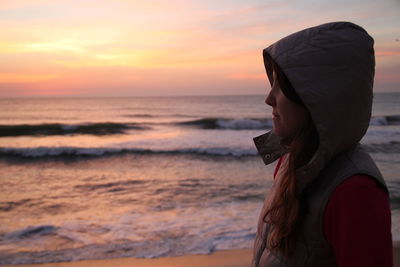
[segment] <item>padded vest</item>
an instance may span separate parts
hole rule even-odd
[[[336,266],[335,258],[332,249],[324,237],[323,225],[324,211],[332,193],[338,185],[348,178],[356,174],[366,174],[372,178],[388,193],[386,185],[379,170],[373,160],[360,144],[355,147],[334,157],[328,164],[319,174],[317,178],[305,188],[305,204],[306,209],[303,214],[302,220],[297,231],[299,237],[295,247],[293,255],[288,259],[283,258],[282,255],[275,255],[266,249],[266,242],[268,235],[268,224],[258,225],[262,231],[257,233],[254,248],[254,254],[252,264],[253,267],[292,267],[296,266],[319,267],[330,267]]]

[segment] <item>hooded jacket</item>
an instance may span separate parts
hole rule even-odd
[[[347,178],[355,174],[366,174],[373,178],[387,191],[385,183],[376,165],[359,143],[368,128],[371,115],[375,62],[373,45],[374,41],[362,27],[349,22],[333,22],[306,29],[290,35],[271,45],[263,51],[264,62],[269,81],[273,82],[272,60],[276,62],[284,73],[308,110],[319,135],[319,145],[314,155],[308,163],[296,170],[296,194],[300,195],[307,189],[307,203],[308,209],[299,231],[301,237],[296,244],[295,253],[292,259],[285,259],[279,255],[272,255],[266,248],[265,241],[268,235],[268,225],[259,225],[254,247],[253,266],[336,266],[334,256],[322,233],[322,219],[325,207],[333,190]],[[271,131],[253,139],[265,164],[269,164],[288,152],[280,143],[280,138],[275,135]]]

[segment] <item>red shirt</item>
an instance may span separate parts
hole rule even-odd
[[[361,174],[349,177],[336,188],[331,195],[325,210],[324,219],[324,232],[326,239],[333,249],[338,267],[393,267],[393,254],[391,230],[391,212],[388,197],[383,189],[373,179],[366,175]],[[279,169],[282,160],[281,158],[275,168],[274,177]]]
[[[339,267],[371,267],[375,266],[386,267],[393,267],[393,254],[391,230],[391,212],[388,197],[382,188],[369,176],[360,174],[348,178],[337,187],[332,194],[325,210],[324,221],[324,229],[325,237],[332,247]]]

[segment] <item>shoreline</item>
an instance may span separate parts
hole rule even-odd
[[[189,265],[191,267],[247,267],[251,265],[252,249],[235,249],[233,250],[223,250],[208,254],[200,254],[171,257],[153,258],[150,259],[146,258],[114,258],[110,259],[88,260],[65,262],[34,264],[0,265],[3,267],[129,267],[133,266],[144,267],[185,267]]]
[[[64,262],[36,264],[8,265],[0,265],[4,267],[128,267],[132,266],[147,267],[185,267],[189,265],[191,267],[201,267],[205,266],[210,267],[247,267],[251,265],[252,249],[234,249],[232,250],[223,250],[208,254],[200,254],[171,257],[155,258],[150,259],[144,258],[114,258],[110,259],[88,260]],[[400,240],[393,241],[393,251],[394,267],[400,267]]]

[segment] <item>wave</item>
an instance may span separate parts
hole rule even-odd
[[[100,148],[64,147],[36,147],[32,148],[0,148],[0,157],[34,158],[63,158],[67,157],[71,158],[83,156],[94,157],[98,157],[114,155],[131,154],[191,154],[198,155],[221,156],[232,156],[236,157],[247,156],[252,156],[257,154],[256,149],[244,149],[220,147],[198,148],[189,148],[165,150],[158,150],[135,148],[109,148],[111,147]]]
[[[257,152],[255,148],[216,147],[194,148],[168,149],[162,149],[158,150],[142,148],[123,148],[101,147],[96,148],[80,147],[46,147],[18,148],[4,147],[0,149],[0,157],[6,158],[39,159],[60,159],[69,158],[76,159],[82,157],[102,157],[116,155],[133,154],[137,154],[141,155],[148,154],[171,155],[176,154],[200,155],[211,156],[226,156],[237,157],[256,156]],[[400,142],[388,142],[390,143],[376,144],[365,144],[364,146],[369,153],[400,153]]]
[[[390,115],[386,116],[375,116],[371,118],[370,125],[378,126],[395,125],[400,125],[400,115]]]
[[[242,130],[265,129],[270,129],[273,125],[272,119],[238,119],[216,118],[203,118],[201,119],[191,120],[177,123],[177,125],[190,126],[196,127],[204,129],[221,129]],[[400,125],[400,115],[390,115],[386,116],[376,116],[371,118],[370,125],[379,126],[396,125]]]
[[[33,236],[44,235],[46,235],[54,233],[57,229],[57,227],[50,225],[40,225],[38,226],[30,226],[24,229],[15,231],[10,233],[8,233],[3,237],[6,239],[18,239],[29,238]]]
[[[61,124],[57,123],[51,124],[44,124],[30,125],[26,124],[18,125],[0,125],[0,137],[13,136],[40,136],[59,135],[82,134],[100,135],[119,134],[123,133],[127,130],[136,129],[138,130],[147,128],[134,123],[118,123],[107,122],[103,123],[97,123],[75,124]]]
[[[51,229],[51,234],[35,236],[36,240],[31,239],[19,241],[23,246],[26,242],[31,247],[20,251],[7,250],[0,254],[0,265],[38,264],[60,262],[67,262],[83,260],[93,260],[119,258],[127,257],[142,258],[149,258],[172,257],[196,254],[209,254],[215,251],[230,249],[241,249],[250,247],[255,236],[253,228],[248,228],[236,230],[226,231],[228,227],[224,225],[222,227],[218,225],[208,228],[217,229],[212,232],[206,228],[208,235],[204,236],[195,234],[176,234],[177,229],[165,229],[160,230],[156,229],[152,232],[146,233],[147,238],[143,239],[133,240],[128,237],[115,241],[114,240],[104,243],[90,243],[86,240],[82,242],[79,237],[89,234],[85,231],[92,229],[82,227],[70,230],[67,226],[62,228],[49,225],[44,226],[31,226],[32,229],[39,229],[43,227]],[[57,249],[42,249],[42,243],[54,243],[63,241],[62,245],[57,246]],[[99,226],[93,230],[110,231],[110,228]],[[184,233],[189,232],[184,228],[178,230]],[[13,241],[7,238],[8,244]],[[81,232],[73,232],[79,230]],[[29,249],[34,247],[37,249]]]
[[[109,122],[91,123],[73,124],[51,123],[37,124],[31,125],[27,124],[11,125],[0,125],[0,137],[27,136],[39,136],[62,135],[80,134],[99,135],[122,134],[129,130],[138,130],[149,129],[149,125],[154,125],[159,124],[163,125],[170,124],[180,126],[185,126],[194,127],[202,129],[231,130],[246,130],[271,129],[273,125],[273,121],[269,118],[265,119],[253,118],[236,119],[220,118],[203,118],[199,119],[191,120],[180,122],[167,123],[163,122],[139,123],[127,123]],[[371,118],[370,125],[379,126],[396,125],[400,125],[400,115],[390,115],[386,116],[377,116]],[[135,114],[126,116],[138,118],[150,118],[154,115],[148,114]],[[188,115],[187,117],[193,117]]]
[[[128,115],[124,115],[121,117],[136,118],[150,118],[157,117],[151,114],[126,114]]]
[[[400,142],[392,141],[388,143],[378,144],[368,144],[364,145],[366,149],[369,153],[386,153],[390,154],[391,153],[400,153]]]
[[[183,114],[168,114],[162,115],[158,114],[158,115],[144,113],[140,113],[138,114],[128,114],[122,115],[122,117],[133,118],[162,118],[169,117],[186,118],[194,118],[198,116]]]
[[[272,119],[236,119],[214,118],[205,118],[177,123],[179,125],[185,125],[199,127],[203,129],[227,129],[239,130],[262,129],[267,129],[272,127]]]
[[[25,204],[31,204],[32,200],[33,199],[21,199],[23,200],[15,201],[0,202],[0,212],[7,212],[14,209],[15,208],[19,207]]]

